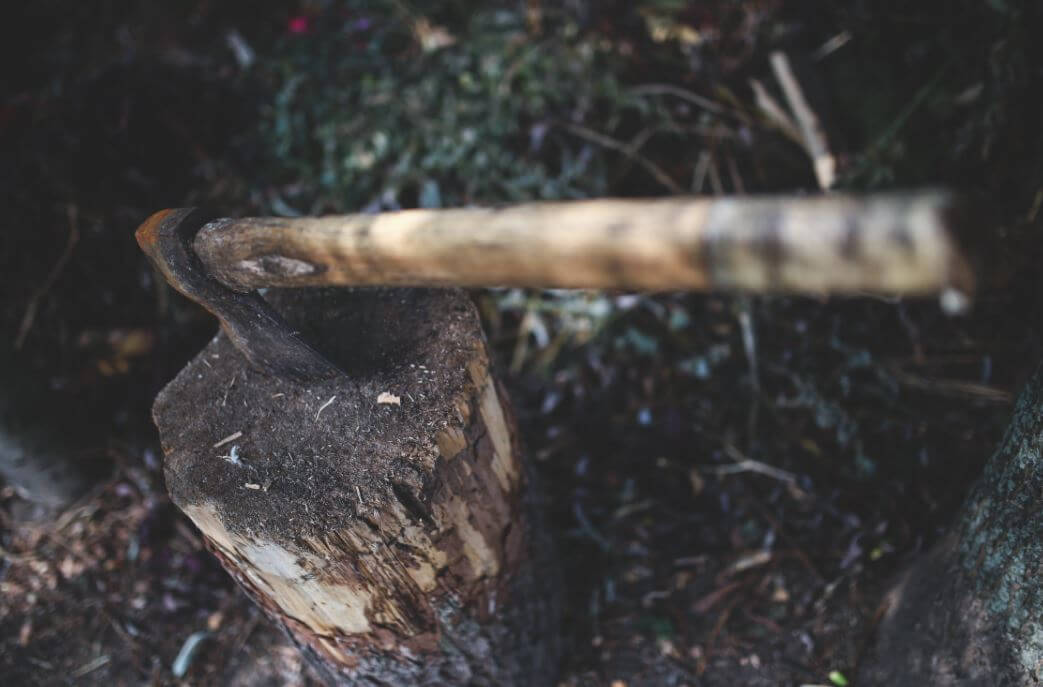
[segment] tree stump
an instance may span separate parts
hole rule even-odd
[[[308,384],[268,376],[250,368],[222,332],[159,394],[153,410],[163,445],[167,486],[175,503],[194,521],[225,568],[287,633],[331,684],[387,685],[434,684],[549,684],[555,675],[559,653],[559,580],[504,392],[491,373],[488,353],[475,308],[461,291],[408,289],[275,290],[266,297],[303,336],[347,374],[332,380]]]

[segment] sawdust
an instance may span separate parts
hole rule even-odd
[[[267,297],[305,339],[346,372],[345,377],[309,385],[270,377],[249,368],[225,336],[219,333],[157,398],[153,411],[165,452],[167,485],[177,504],[215,503],[228,526],[283,541],[340,529],[372,508],[408,492],[419,498],[426,487],[420,463],[439,453],[433,437],[456,412],[453,401],[468,382],[467,367],[481,332],[467,297],[460,291],[398,289],[272,291]],[[390,391],[400,398],[400,404],[376,404],[373,400]],[[215,445],[240,432],[238,436],[217,450]],[[222,458],[222,454],[236,456],[235,462]]]

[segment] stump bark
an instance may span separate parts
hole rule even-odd
[[[474,306],[461,291],[408,289],[277,290],[266,298],[315,346],[347,374],[336,379],[308,384],[267,376],[250,368],[221,333],[160,393],[153,410],[164,450],[167,485],[174,501],[202,531],[212,551],[246,591],[287,632],[329,683],[369,685],[450,684],[550,684],[557,669],[560,584],[506,396],[491,372],[487,349]]]

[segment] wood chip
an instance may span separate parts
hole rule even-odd
[[[259,490],[261,489],[261,485],[254,483],[246,483],[245,482],[244,487],[253,490]]]
[[[213,444],[213,448],[217,448],[225,444],[235,440],[239,438],[243,435],[243,431],[238,431],[226,437]]]
[[[722,572],[723,576],[728,576],[754,568],[765,564],[771,561],[774,555],[769,551],[761,550],[748,555],[744,555],[730,565]]]
[[[333,403],[336,398],[336,395],[330,397],[325,403],[320,406],[315,416],[315,421],[319,420],[319,416],[323,410]]]
[[[212,635],[207,631],[197,631],[189,636],[184,642],[171,667],[171,671],[175,677],[180,678],[185,676],[202,642]]]
[[[71,673],[71,677],[76,678],[80,678],[97,669],[109,663],[110,659],[109,655],[101,655],[81,666]]]
[[[399,396],[392,394],[388,392],[382,392],[378,395],[377,402],[379,404],[386,404],[401,405],[401,399]]]
[[[693,467],[688,472],[689,481],[694,495],[697,496],[702,492],[705,486],[705,481],[697,469]]]

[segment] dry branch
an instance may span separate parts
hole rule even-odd
[[[780,52],[776,52],[771,55],[771,64],[776,77],[799,125],[805,147],[813,165],[820,188],[827,190],[832,187],[835,180],[836,161],[830,150],[826,136],[819,119],[809,104],[785,54]]]

